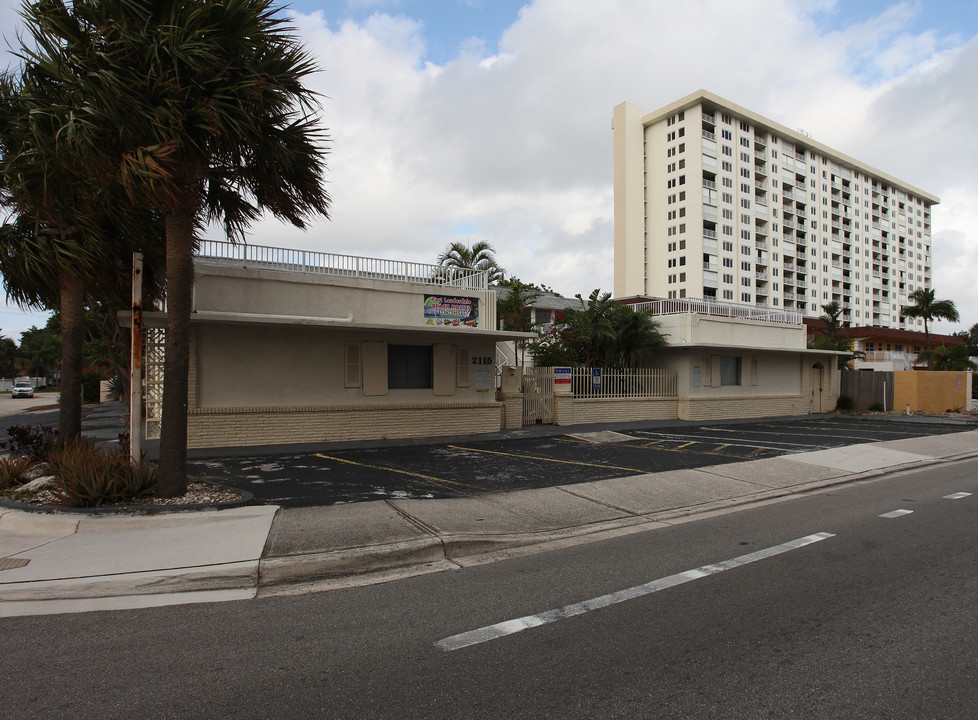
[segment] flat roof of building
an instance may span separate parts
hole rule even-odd
[[[785,126],[706,90],[701,89],[689,95],[661,108],[643,116],[642,121],[644,126],[650,125],[678,112],[702,103],[709,103],[728,110],[733,114],[748,120],[755,125],[763,127],[779,135],[789,137],[797,146],[814,150],[831,159],[866,174],[876,176],[902,191],[918,196],[932,204],[939,204],[940,198],[840,152],[815,140],[809,136]]]

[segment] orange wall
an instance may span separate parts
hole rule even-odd
[[[904,410],[909,403],[911,411],[920,411],[932,413],[942,413],[946,411],[967,409],[970,395],[970,382],[969,373],[952,371],[899,371],[894,373],[894,410]]]

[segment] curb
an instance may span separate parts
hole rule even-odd
[[[218,566],[204,566],[125,573],[112,576],[98,576],[90,578],[67,578],[4,584],[2,606],[6,603],[60,600],[77,600],[96,599],[125,596],[139,596],[206,591],[244,589],[253,590],[257,587],[258,575],[258,560],[251,560],[225,564]]]
[[[522,552],[538,552],[655,529],[693,520],[699,517],[777,500],[788,499],[838,485],[865,481],[896,473],[978,457],[978,450],[945,457],[923,460],[820,480],[786,489],[772,488],[748,495],[711,501],[694,506],[670,508],[628,517],[536,532],[499,534],[465,533],[436,535],[418,540],[298,555],[261,558],[258,576],[258,589],[312,582],[345,579],[355,582],[357,577],[368,583],[372,573],[436,564],[448,569],[480,564]]]

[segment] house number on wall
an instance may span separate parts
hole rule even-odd
[[[472,359],[472,364],[477,365],[489,365],[493,364],[492,356],[485,356],[477,357],[473,356]]]

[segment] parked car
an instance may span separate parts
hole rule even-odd
[[[29,398],[34,398],[34,388],[29,378],[17,378],[14,383],[11,393],[12,398],[24,397]]]

